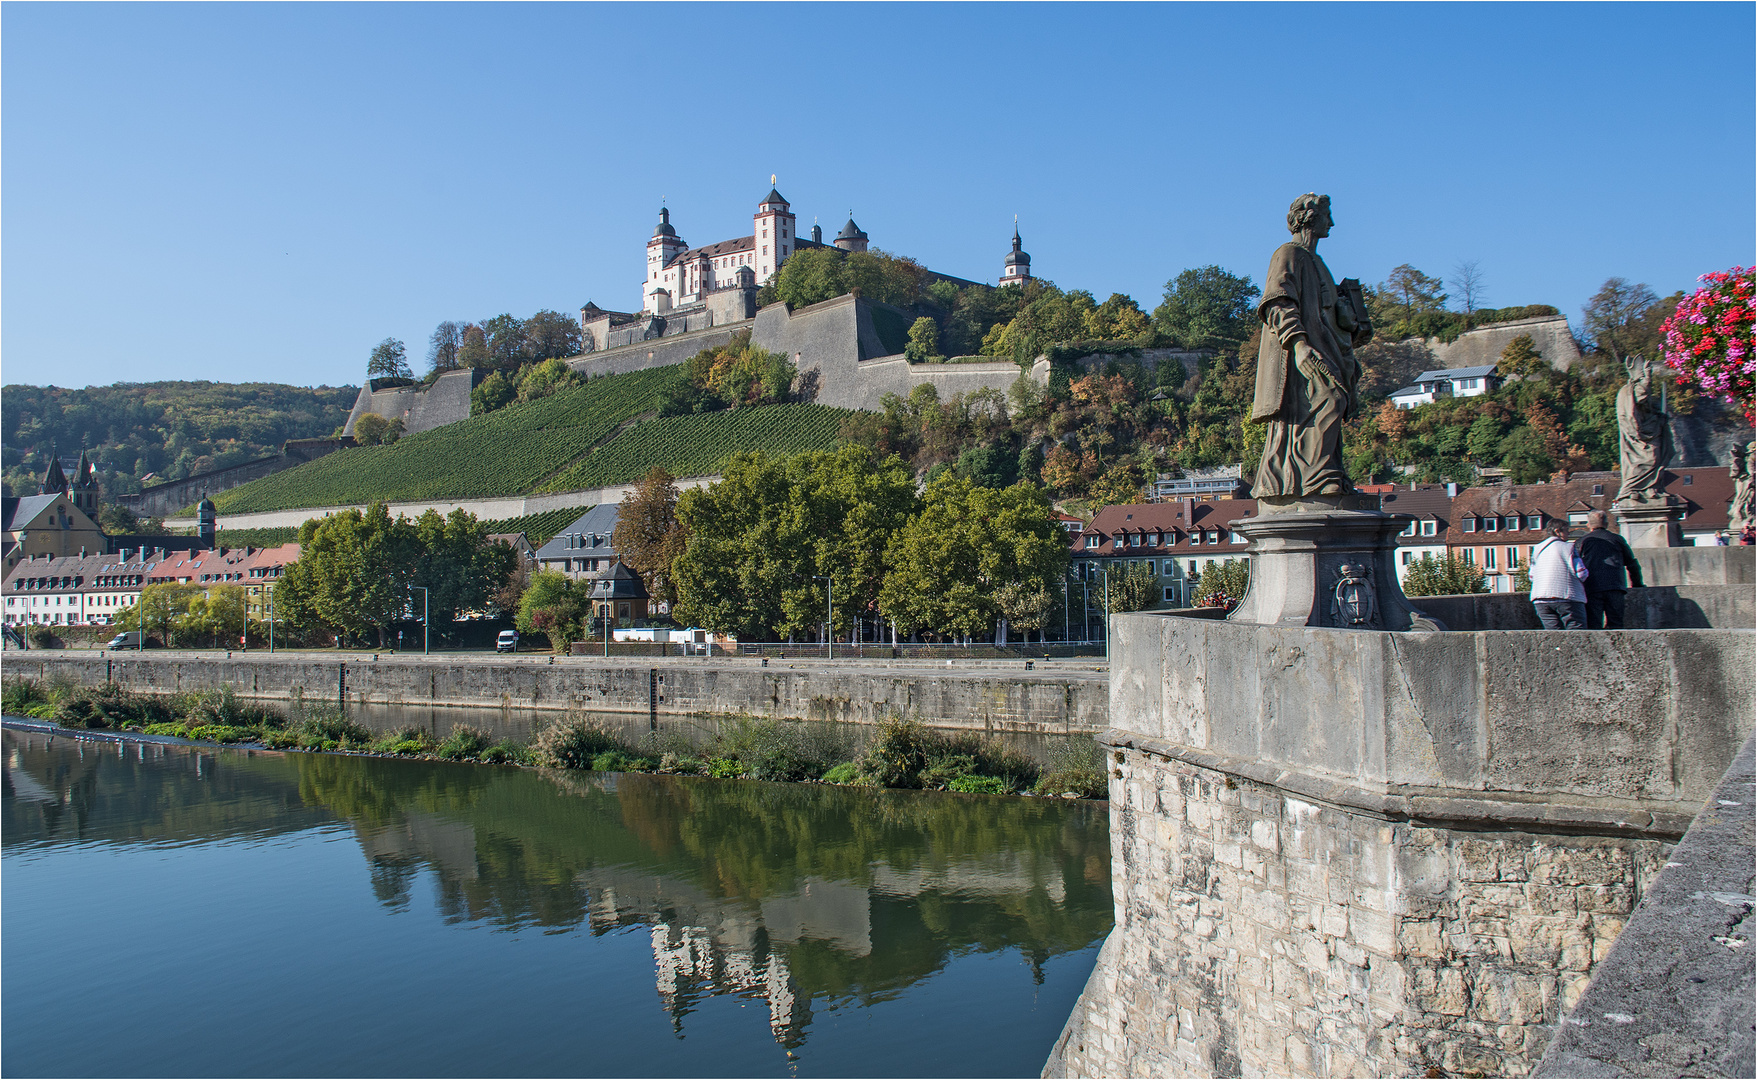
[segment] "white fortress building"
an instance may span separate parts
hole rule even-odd
[[[813,224],[810,237],[800,237],[789,202],[773,187],[755,210],[751,234],[691,249],[671,224],[669,210],[662,207],[653,236],[646,244],[646,273],[642,288],[642,314],[665,316],[673,310],[708,304],[713,293],[766,283],[792,252],[808,248],[832,247],[849,253],[869,250],[869,237],[851,217],[829,246],[823,242],[821,228]],[[1016,227],[1011,250],[1005,258],[999,285],[1022,284],[1031,278],[1030,256],[1021,250],[1021,240]],[[934,274],[964,285],[975,284],[949,275]]]

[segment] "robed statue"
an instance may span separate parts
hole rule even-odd
[[[1617,502],[1648,501],[1659,497],[1660,475],[1673,458],[1669,419],[1655,387],[1655,362],[1637,356],[1623,359],[1629,381],[1617,392],[1616,407],[1619,430],[1621,481]]]
[[[1734,491],[1729,509],[1729,522],[1728,531],[1737,539],[1746,528],[1757,522],[1757,492],[1753,488],[1754,476],[1757,472],[1757,442],[1745,442],[1734,447],[1730,471],[1734,484]]]
[[[1372,332],[1358,280],[1346,279],[1339,285],[1315,248],[1333,225],[1329,197],[1308,193],[1293,201],[1286,220],[1293,239],[1274,251],[1257,313],[1263,324],[1251,420],[1268,423],[1264,447],[1252,494],[1259,499],[1341,496],[1353,491],[1344,468],[1342,437],[1344,421],[1357,412],[1360,371],[1353,349],[1371,339]]]

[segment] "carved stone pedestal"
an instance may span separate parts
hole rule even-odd
[[[1365,500],[1355,495],[1325,500],[1304,500],[1279,507],[1262,501],[1260,516],[1234,521],[1231,527],[1249,540],[1252,563],[1249,591],[1228,621],[1268,625],[1329,627],[1370,630],[1445,630],[1445,626],[1414,608],[1402,592],[1395,567],[1395,535],[1403,525],[1391,516],[1373,509],[1357,509]]]
[[[1662,495],[1655,499],[1619,501],[1613,508],[1619,522],[1619,532],[1631,548],[1683,547],[1680,522],[1684,505],[1681,500],[1669,495]]]

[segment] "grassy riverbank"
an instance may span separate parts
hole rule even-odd
[[[834,724],[736,716],[701,746],[673,733],[649,732],[637,741],[581,715],[568,714],[543,727],[529,743],[499,739],[461,723],[442,741],[414,724],[378,734],[348,718],[334,703],[294,699],[283,709],[237,698],[229,688],[166,696],[134,693],[110,683],[96,687],[7,679],[0,688],[0,707],[5,713],[54,721],[71,728],[131,731],[220,743],[254,743],[267,747],[602,771],[651,772],[765,780],[984,793],[1105,798],[1108,784],[1097,744],[1073,743],[1050,762],[1041,762],[992,738],[936,731],[913,719],[898,717],[883,721],[865,741]]]

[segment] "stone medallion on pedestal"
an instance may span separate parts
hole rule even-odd
[[[1227,619],[1234,622],[1284,626],[1306,626],[1369,630],[1444,630],[1445,626],[1413,607],[1402,592],[1395,566],[1395,536],[1404,523],[1374,508],[1371,496],[1346,496],[1259,500],[1259,515],[1234,521],[1230,526],[1250,541],[1251,578],[1246,597]]]

